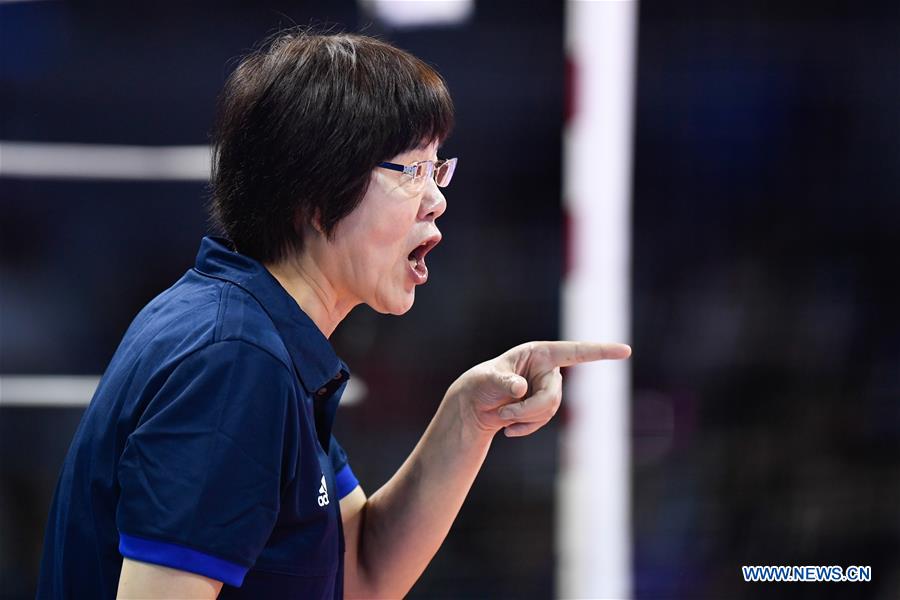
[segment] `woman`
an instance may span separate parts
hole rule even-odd
[[[511,437],[530,434],[552,418],[561,400],[560,366],[630,354],[627,345],[532,341],[471,369],[452,384],[419,444],[396,474],[369,498],[361,489],[331,431],[336,407],[350,374],[327,339],[353,307],[364,302],[381,313],[404,314],[413,304],[416,286],[427,282],[426,255],[442,238],[435,223],[447,206],[440,189],[451,182],[457,159],[438,159],[437,151],[453,125],[452,105],[442,78],[423,62],[385,43],[356,35],[317,36],[295,31],[282,34],[243,61],[224,86],[215,136],[211,210],[225,238],[204,238],[194,268],[141,311],[122,340],[79,427],[62,472],[48,523],[39,597],[211,597],[286,598],[401,597],[412,587],[445,537],[499,429]]]

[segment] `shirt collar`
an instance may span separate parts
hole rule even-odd
[[[200,273],[234,283],[255,297],[273,321],[289,352],[299,377],[307,392],[324,399],[330,397],[349,377],[349,368],[335,353],[329,341],[296,302],[262,264],[231,249],[229,242],[223,238],[203,237],[194,267]]]

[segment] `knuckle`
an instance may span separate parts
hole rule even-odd
[[[552,408],[551,417],[555,416],[561,406],[561,402],[558,401],[553,404]]]
[[[530,341],[519,344],[508,351],[517,355],[524,354],[528,354],[532,352],[534,348],[534,343]]]
[[[541,419],[545,421],[553,417],[558,407],[559,406],[555,403],[551,401],[544,403],[539,412],[534,417]]]
[[[523,407],[521,403],[514,403],[507,405],[501,409],[500,414],[505,418],[517,418],[521,417],[523,411]]]
[[[561,405],[559,402],[557,402],[552,404],[549,410],[549,415],[548,419],[554,417],[558,411]]]

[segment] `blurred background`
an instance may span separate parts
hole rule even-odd
[[[637,4],[630,111],[627,215],[629,309],[619,319],[634,350],[626,403],[627,479],[607,492],[627,499],[626,595],[638,598],[900,597],[900,168],[900,5],[725,3],[709,1]],[[564,135],[573,64],[566,56],[566,16],[573,2],[500,0],[454,3],[439,23],[392,22],[370,5],[353,1],[260,3],[233,0],[210,3],[0,2],[0,596],[33,598],[47,510],[61,464],[95,377],[101,374],[136,311],[190,268],[206,225],[203,178],[186,175],[116,177],[22,167],[27,152],[70,144],[153,148],[205,146],[218,92],[238,57],[277,28],[309,23],[378,35],[434,64],[447,80],[457,108],[457,128],[442,155],[461,157],[440,225],[445,241],[429,257],[431,276],[411,312],[399,319],[357,307],[331,339],[364,387],[339,413],[337,433],[364,488],[371,493],[393,473],[414,446],[448,386],[462,371],[523,341],[561,336],[568,223],[580,218],[563,207]],[[556,482],[561,468],[560,439],[573,415],[565,414],[527,439],[498,438],[446,543],[412,592],[410,598],[547,598],[559,594]],[[744,564],[872,565],[873,581],[866,584],[744,584],[739,569]],[[21,385],[61,374],[70,393],[44,399]],[[423,2],[396,2],[408,16]]]

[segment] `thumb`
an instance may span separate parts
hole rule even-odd
[[[522,398],[528,390],[528,384],[526,379],[516,373],[508,372],[497,372],[496,376],[500,389],[506,394],[513,398]]]

